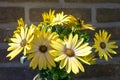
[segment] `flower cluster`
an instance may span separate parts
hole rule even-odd
[[[28,27],[28,25],[24,23],[23,19],[22,18],[18,19],[18,26],[16,30],[14,32],[12,38],[8,39],[10,40],[8,44],[9,46],[7,50],[11,52],[6,56],[11,58],[10,59],[10,60],[14,59],[17,55],[22,53],[25,58],[26,55],[27,60],[31,60],[29,66],[33,69],[38,69],[40,75],[43,80],[46,78],[46,79],[51,80],[68,80],[72,79],[70,74],[76,74],[80,72],[84,72],[85,70],[83,64],[85,64],[90,65],[95,64],[96,60],[95,55],[98,55],[102,60],[103,56],[107,62],[109,58],[112,58],[112,54],[117,54],[113,49],[119,47],[115,45],[116,43],[112,41],[110,42],[109,40],[111,36],[107,31],[103,30],[99,30],[99,32],[95,33],[94,44],[90,46],[89,36],[85,30],[87,29],[90,30],[94,31],[95,29],[91,24],[87,24],[82,20],[71,15],[64,14],[64,12],[59,13],[55,13],[55,10],[49,10],[49,12],[44,12],[42,15],[43,21],[40,22],[37,26],[32,24]]]

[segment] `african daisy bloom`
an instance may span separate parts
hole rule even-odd
[[[24,26],[25,25],[23,19],[24,18],[20,18],[19,20],[18,18],[18,26]]]
[[[108,32],[104,30],[101,31],[101,30],[98,31],[100,32],[95,34],[94,43],[93,47],[95,48],[95,52],[98,52],[98,54],[101,60],[103,57],[104,57],[107,62],[108,60],[108,58],[112,58],[113,57],[109,54],[118,54],[112,49],[117,48],[119,47],[114,44],[117,42],[112,41],[110,42],[109,40],[111,36],[111,34],[108,34]]]
[[[89,63],[91,65],[96,63],[96,60],[95,55],[91,54],[88,55],[82,58]]]
[[[21,32],[20,31],[20,27],[26,27],[28,25],[24,24],[24,22],[22,18],[20,18],[19,20],[18,18],[18,22],[17,20],[18,24],[17,28],[14,32],[14,34],[17,33]]]
[[[55,26],[56,25],[61,25],[66,24],[70,21],[70,17],[72,16],[64,15],[64,12],[59,13],[55,14],[55,10],[51,11],[53,10],[49,10],[49,13],[44,12],[42,15],[43,19],[43,22],[41,23],[45,23],[49,25]]]
[[[49,12],[49,13],[44,12],[42,15],[43,21],[43,23],[49,24],[52,23],[54,17],[55,17],[54,13],[55,15],[55,10],[51,11],[50,9]]]
[[[29,54],[28,55],[28,60],[32,59],[29,66],[33,68],[34,69],[38,67],[40,69],[38,70],[46,69],[48,67],[50,69],[53,67],[57,66],[56,65],[53,58],[49,53],[49,51],[51,48],[49,44],[50,44],[51,40],[56,40],[58,38],[58,34],[57,36],[56,32],[51,33],[53,32],[50,31],[47,31],[45,28],[43,29],[40,31],[41,30],[36,30],[35,32],[35,36],[32,42],[31,43],[31,48],[29,52],[31,53]]]
[[[11,38],[9,39],[13,42],[7,44],[10,46],[10,47],[6,50],[11,51],[7,56],[8,58],[9,56],[11,61],[14,57],[15,57],[21,52],[23,51],[23,54],[26,55],[28,49],[29,50],[30,49],[30,45],[29,44],[33,39],[34,35],[33,37],[33,33],[35,28],[34,24],[33,26],[32,24],[28,30],[28,27],[22,28],[24,27],[20,27],[20,32],[19,33],[15,33],[13,38]]]
[[[76,29],[79,30],[83,30],[87,29],[91,30],[95,30],[94,27],[93,28],[91,24],[87,24],[83,22],[85,21],[83,20],[78,19],[78,21],[81,27]]]
[[[51,45],[53,49],[51,51],[50,49],[50,54],[56,58],[54,60],[58,62],[60,62],[60,69],[63,69],[65,66],[65,68],[67,72],[68,73],[72,72],[71,71],[76,74],[79,72],[79,68],[82,72],[84,72],[84,68],[82,64],[81,65],[80,61],[84,63],[89,64],[88,62],[81,58],[84,57],[90,54],[91,52],[92,47],[88,46],[88,43],[83,43],[84,39],[82,38],[78,39],[78,35],[76,34],[74,37],[71,33],[68,38],[69,39],[64,39],[64,41],[60,39],[55,40],[57,41],[52,41]]]
[[[75,16],[70,15],[69,18],[70,16],[69,20],[68,27],[72,27],[72,26],[76,28],[76,30],[83,30],[87,29],[91,30],[95,30],[94,27],[93,28],[91,24],[87,24],[84,22],[85,21],[78,18],[73,17]]]
[[[51,24],[49,24],[53,26],[56,25],[60,25],[67,24],[70,20],[70,16],[66,15],[64,15],[64,12],[60,12],[62,13],[57,13],[53,19]]]
[[[70,15],[69,16],[69,20],[66,25],[67,28],[70,27],[68,28],[73,27],[76,25],[77,25],[78,21],[74,16]]]

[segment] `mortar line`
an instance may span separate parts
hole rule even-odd
[[[25,22],[28,24],[30,24],[30,18],[29,11],[29,7],[25,7]]]
[[[94,26],[97,22],[96,19],[96,8],[91,8],[91,17],[92,23]]]
[[[37,2],[31,3],[33,2],[20,3],[16,3],[4,2],[0,2],[0,7],[24,7],[29,6],[29,8],[54,8],[52,7],[59,8],[120,8],[120,4],[114,3],[107,3],[95,4],[81,3],[66,3],[62,4],[61,6],[61,3],[63,3],[63,0],[61,0],[60,3],[51,3],[53,2],[49,3],[47,3],[41,2],[43,3],[39,2]]]
[[[59,0],[60,4],[64,4],[64,0]]]
[[[27,61],[23,64],[19,62],[12,62],[14,63],[10,62],[6,63],[1,63],[0,65],[0,69],[2,67],[6,68],[13,67],[22,67],[29,66],[29,61]]]

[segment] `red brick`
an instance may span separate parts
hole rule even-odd
[[[56,9],[54,7],[54,10],[56,10],[57,13],[60,12],[64,11],[66,15],[67,14],[70,14],[78,18],[80,18],[86,21],[86,22],[90,22],[91,20],[91,9],[82,8],[81,10],[81,8],[77,8],[73,9],[74,8],[68,8],[70,9],[64,8]],[[34,22],[37,22],[42,20],[41,14],[44,12],[48,12],[50,10],[48,9],[34,8],[30,10],[30,20]]]
[[[109,9],[105,8],[107,9],[103,8],[98,8],[97,11],[97,21],[100,22],[119,22],[120,20],[120,9]]]
[[[12,22],[16,22],[18,18],[22,17],[23,19],[25,17],[24,10],[24,8],[18,7],[0,7],[0,17],[1,15],[0,19],[0,23],[5,23]]]
[[[80,3],[120,3],[120,0],[65,0],[65,2],[69,2]]]
[[[59,2],[59,0],[0,0],[0,2]]]

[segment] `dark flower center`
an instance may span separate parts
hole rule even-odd
[[[45,53],[47,51],[47,47],[44,45],[42,45],[39,47],[39,51],[43,53]]]
[[[75,55],[73,50],[68,48],[66,49],[65,50],[65,54],[70,57],[73,57]]]
[[[106,48],[106,46],[105,42],[101,42],[100,45],[101,48],[104,49]]]
[[[26,45],[26,39],[25,39],[20,42],[20,46],[23,47]]]

